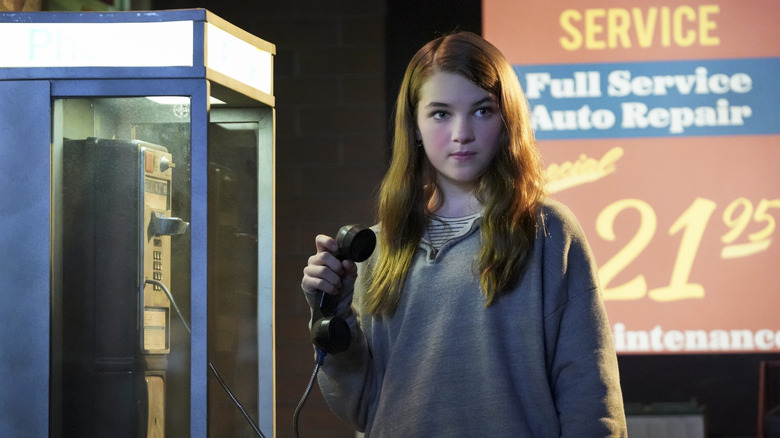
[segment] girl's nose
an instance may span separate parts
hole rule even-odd
[[[471,122],[468,117],[457,117],[453,125],[452,135],[452,139],[454,142],[463,143],[463,144],[468,143],[474,140],[474,130]]]

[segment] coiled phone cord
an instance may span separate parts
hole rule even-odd
[[[299,438],[299,431],[298,422],[300,413],[308,397],[316,379],[319,370],[324,361],[326,353],[320,349],[316,347],[317,358],[314,370],[306,389],[294,412],[293,419],[293,428],[294,438]]]
[[[222,378],[211,361],[209,359],[208,366],[220,384],[240,411],[244,417],[249,423],[258,437],[265,438],[263,434],[242,405],[237,399]],[[172,295],[166,285],[158,280],[146,279],[145,282],[146,283],[158,286],[164,291],[185,328],[187,332],[191,335],[191,330],[183,316]]]

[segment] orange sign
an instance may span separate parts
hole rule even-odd
[[[636,0],[629,2],[614,0],[563,0],[559,1],[535,0],[483,0],[483,35],[499,47],[512,64],[555,64],[650,60],[728,59],[754,57],[774,57],[778,55],[780,36],[780,27],[776,24],[780,6],[775,0],[666,0]]]
[[[775,314],[780,304],[780,230],[780,171],[780,117],[774,106],[780,98],[775,79],[780,71],[780,27],[773,23],[780,14],[780,3],[771,0],[679,1],[600,1],[590,0],[539,1],[483,0],[484,35],[510,59],[531,104],[533,121],[545,162],[549,187],[554,197],[568,205],[579,218],[595,254],[618,353],[780,352],[780,321]]]

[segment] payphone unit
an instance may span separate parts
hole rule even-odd
[[[63,306],[65,314],[63,325],[63,434],[69,436],[164,437],[166,418],[166,373],[168,357],[172,347],[170,333],[172,304],[169,287],[171,279],[171,237],[186,232],[189,223],[172,216],[172,184],[173,158],[166,148],[142,141],[88,138],[84,140],[66,140],[63,149],[63,165],[64,239]]]

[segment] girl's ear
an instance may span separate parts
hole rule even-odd
[[[415,141],[419,143],[422,142],[422,137],[419,128],[415,128],[414,130],[415,136]]]

